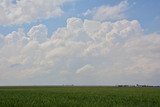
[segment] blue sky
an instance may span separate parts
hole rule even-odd
[[[82,13],[89,9],[91,9],[95,7],[98,7],[102,5],[108,5],[112,6],[117,4],[123,0],[120,0],[80,0],[76,0],[76,1],[69,3],[64,4],[63,7],[62,7],[65,12],[61,17],[55,18],[51,18],[47,20],[34,21],[20,25],[12,25],[6,26],[0,25],[0,33],[5,35],[13,31],[15,31],[19,28],[23,28],[27,33],[32,26],[40,24],[40,23],[45,24],[48,28],[49,34],[51,35],[53,31],[54,31],[59,27],[65,26],[67,18],[72,17],[79,17],[83,19],[87,18],[83,16]],[[157,32],[159,33],[160,31],[160,8],[159,10],[160,5],[160,1],[158,0],[128,0],[129,6],[127,10],[125,12],[126,17],[130,20],[138,20],[146,33]]]
[[[61,85],[63,84],[68,85],[72,84],[79,85],[107,85],[128,84],[132,85],[137,84],[160,85],[160,41],[160,0],[0,0],[0,77],[0,85]]]

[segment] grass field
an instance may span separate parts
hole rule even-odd
[[[0,87],[0,107],[160,107],[160,88],[148,87],[143,88],[133,87],[80,87],[72,86],[56,87],[47,86],[42,87],[38,86],[40,87]]]

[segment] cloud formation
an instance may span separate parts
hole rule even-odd
[[[71,0],[16,0],[15,3],[11,2],[11,0],[0,0],[0,25],[5,25],[22,24],[28,22],[34,21],[40,19],[47,19],[57,17],[62,15],[63,14],[62,5],[66,2]]]
[[[142,28],[137,20],[128,21],[130,20],[122,20],[114,22],[103,22],[91,20],[82,20],[82,19],[73,17],[68,19],[66,27],[59,28],[53,33],[52,37],[47,37],[47,30],[46,26],[41,24],[37,26],[33,26],[28,33],[24,33],[23,29],[19,29],[16,33],[15,31],[5,36],[1,35],[0,38],[0,80],[14,79],[18,81],[19,80],[27,79],[31,80],[36,77],[43,75],[45,75],[53,81],[53,84],[57,82],[57,81],[65,84],[80,84],[93,85],[100,84],[98,85],[111,84],[132,84],[141,83],[152,84],[156,84],[160,83],[159,79],[160,73],[160,53],[160,35],[155,33],[151,34],[144,34]]]
[[[128,7],[128,3],[127,1],[123,1],[121,2],[117,5],[113,6],[104,5],[99,7],[96,7],[90,10],[89,8],[85,13],[82,14],[85,16],[91,16],[92,18],[92,19],[100,21],[114,21],[118,20],[123,19],[125,18],[124,11],[126,11]]]

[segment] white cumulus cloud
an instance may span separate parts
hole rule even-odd
[[[48,78],[40,78],[43,80],[48,79],[54,84],[58,83],[69,84],[83,84],[89,85],[104,84],[134,84],[138,83],[153,84],[159,84],[160,68],[159,63],[160,65],[160,35],[155,33],[149,34],[144,34],[142,28],[137,20],[128,21],[130,20],[122,20],[114,22],[104,22],[89,20],[83,20],[79,18],[69,18],[67,21],[67,25],[61,28],[59,28],[53,33],[52,37],[48,37],[47,30],[46,26],[41,24],[32,27],[27,34],[20,28],[16,33],[15,31],[5,36],[1,35],[0,38],[0,80],[21,80],[25,79],[31,82],[36,78],[43,76]]]
[[[96,7],[92,9],[88,9],[85,13],[82,14],[85,16],[91,16],[94,20],[103,21],[114,21],[118,20],[123,19],[125,18],[124,11],[126,11],[128,7],[128,3],[127,1],[123,1],[121,2],[117,5],[113,6],[104,5],[99,7]]]
[[[16,0],[16,2],[14,3],[10,1],[12,0],[0,0],[0,25],[5,25],[18,24],[22,24],[24,23],[33,21],[39,19],[45,19],[57,17],[62,15],[63,14],[62,5],[66,2],[71,0]]]

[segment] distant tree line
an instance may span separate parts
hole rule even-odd
[[[160,87],[160,86],[156,86],[148,85],[141,85],[138,84],[134,85],[116,85],[116,87]]]

